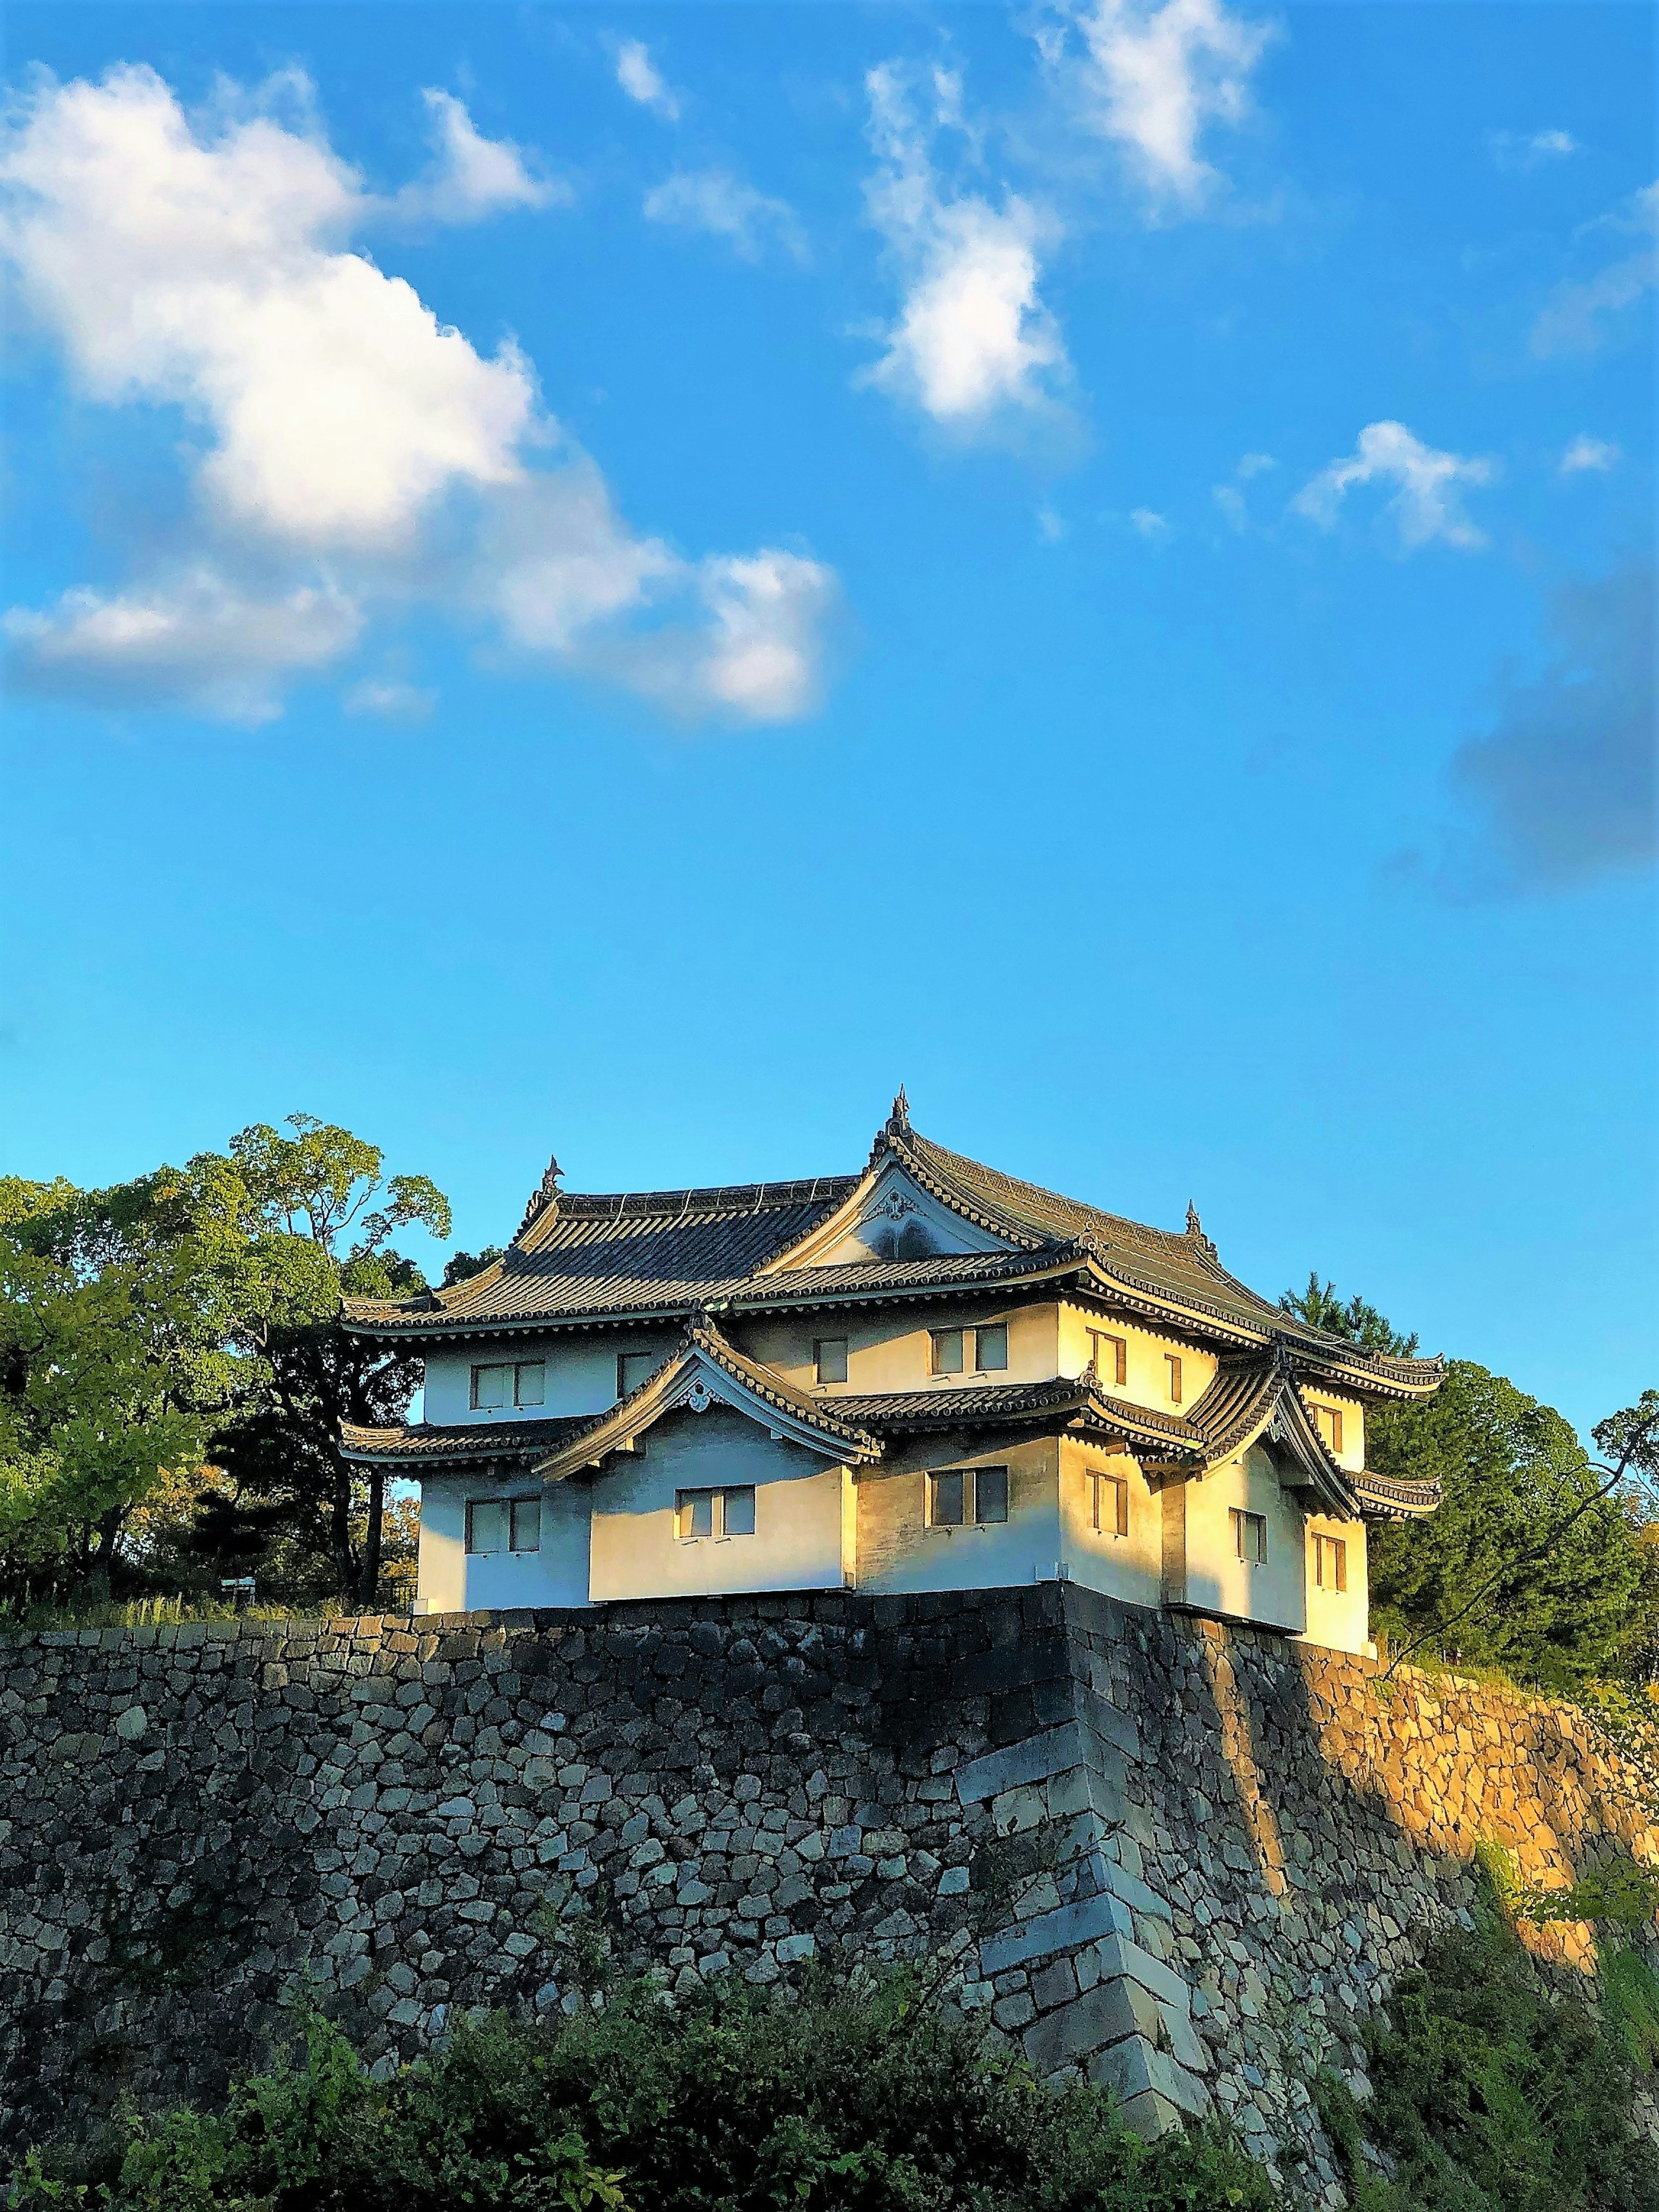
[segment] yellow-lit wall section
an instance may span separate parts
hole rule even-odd
[[[842,1395],[1052,1380],[1057,1373],[1057,1309],[1053,1303],[996,1311],[975,1304],[942,1304],[905,1312],[837,1316],[831,1310],[805,1321],[750,1323],[740,1332],[743,1350],[795,1385],[830,1402]],[[963,1372],[934,1377],[931,1367],[932,1332],[1006,1323],[1007,1367],[983,1373],[976,1370],[972,1338],[964,1340]],[[815,1382],[814,1346],[817,1340],[844,1337],[848,1344],[847,1382],[819,1386]]]
[[[1061,1527],[1061,1556],[1072,1579],[1115,1599],[1155,1607],[1160,1602],[1162,1564],[1162,1506],[1132,1455],[1110,1454],[1066,1437],[1060,1439],[1060,1507]],[[1103,1496],[1102,1529],[1095,1528],[1095,1475],[1118,1479],[1127,1486],[1127,1532],[1117,1535],[1109,1486]]]
[[[1056,1490],[1057,1440],[1049,1437],[993,1449],[954,1452],[939,1444],[911,1447],[897,1468],[862,1468],[857,1475],[858,1513],[857,1583],[861,1591],[902,1592],[988,1588],[1054,1579],[1061,1554]],[[1008,1518],[1006,1523],[944,1528],[927,1525],[927,1472],[1001,1465],[1008,1468]]]
[[[1268,1453],[1253,1445],[1245,1454],[1185,1484],[1186,1539],[1186,1603],[1200,1610],[1300,1633],[1305,1629],[1304,1515],[1295,1497],[1282,1488]],[[1261,1516],[1267,1525],[1267,1559],[1261,1562],[1239,1559],[1232,1514],[1235,1509]]]
[[[1169,1413],[1185,1413],[1202,1395],[1215,1375],[1218,1364],[1215,1355],[1181,1339],[1115,1317],[1105,1317],[1066,1302],[1059,1307],[1059,1373],[1072,1376],[1082,1373],[1095,1349],[1089,1332],[1122,1338],[1126,1345],[1126,1382],[1119,1387],[1109,1363],[1096,1369],[1103,1395]],[[1169,1355],[1180,1358],[1182,1390],[1178,1404],[1171,1396]]]
[[[1369,1639],[1367,1538],[1364,1522],[1310,1515],[1305,1530],[1306,1640],[1325,1648],[1358,1655],[1366,1650]],[[1323,1588],[1316,1580],[1316,1536],[1338,1540],[1345,1543],[1346,1591],[1338,1591],[1329,1583]]]

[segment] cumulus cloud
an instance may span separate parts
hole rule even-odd
[[[283,676],[349,651],[373,605],[423,598],[473,614],[524,653],[573,668],[595,665],[598,644],[629,622],[678,620],[704,640],[703,690],[689,681],[680,708],[769,716],[787,685],[735,687],[724,678],[727,610],[703,585],[704,570],[618,517],[599,469],[543,410],[531,366],[509,343],[488,357],[348,240],[386,210],[321,138],[255,110],[210,124],[188,118],[163,80],[145,68],[117,68],[98,83],[41,82],[14,113],[0,150],[1,239],[26,310],[59,348],[78,387],[103,404],[173,404],[192,428],[203,559],[185,581],[147,577],[114,595],[72,594],[52,614],[14,620],[14,646],[32,678],[112,696],[124,659],[147,694],[249,720],[270,711]],[[431,109],[449,150],[438,173],[455,211],[521,203],[528,175],[515,152],[460,133],[454,109]],[[609,672],[631,681],[626,656],[611,654]]]
[[[1170,535],[1170,526],[1166,517],[1156,511],[1145,507],[1138,507],[1131,511],[1129,517],[1130,525],[1139,536],[1153,544],[1162,542]]]
[[[265,597],[255,596],[205,563],[170,580],[108,593],[85,587],[67,592],[49,611],[15,610],[3,619],[12,645],[12,678],[26,690],[118,708],[178,702],[214,717],[255,726],[278,714],[283,683],[295,675],[322,671],[356,643],[362,627],[362,611],[350,599],[324,586],[302,586]]]
[[[1396,525],[1401,546],[1410,550],[1438,539],[1463,550],[1477,550],[1486,543],[1486,536],[1464,513],[1462,489],[1492,483],[1498,471],[1491,460],[1438,451],[1425,444],[1401,422],[1386,421],[1370,424],[1361,431],[1353,454],[1330,463],[1308,483],[1291,502],[1292,509],[1326,530],[1334,527],[1346,495],[1353,487],[1380,483],[1395,487],[1385,507]]]
[[[1528,132],[1495,131],[1487,134],[1486,146],[1496,167],[1507,173],[1526,173],[1549,163],[1569,157],[1580,150],[1577,141],[1565,129],[1551,128]]]
[[[1536,679],[1507,683],[1492,729],[1462,745],[1451,763],[1450,781],[1466,818],[1431,869],[1417,857],[1413,867],[1452,896],[1514,896],[1552,891],[1652,865],[1659,848],[1659,790],[1655,789],[1659,738],[1655,696],[1654,574],[1648,564],[1633,562],[1600,580],[1568,585],[1556,594],[1552,619],[1558,655]]]
[[[953,193],[940,181],[932,158],[932,140],[940,130],[961,127],[960,82],[948,71],[933,71],[926,88],[932,112],[927,124],[917,119],[915,87],[896,64],[884,64],[869,72],[870,136],[879,165],[866,185],[866,204],[899,274],[904,295],[897,319],[886,333],[887,351],[860,379],[917,405],[935,422],[961,434],[972,434],[1011,410],[1054,411],[1054,385],[1069,369],[1058,325],[1039,296],[1038,248],[1057,228],[1020,198],[1006,194],[999,204],[974,192]]]
[[[1543,357],[1593,353],[1614,334],[1628,309],[1638,305],[1659,280],[1659,181],[1638,191],[1608,216],[1589,227],[1589,235],[1610,233],[1639,237],[1643,242],[1630,252],[1621,252],[1589,278],[1565,283],[1556,289],[1534,323],[1531,337],[1532,351]]]
[[[726,240],[742,259],[758,260],[769,247],[775,246],[799,263],[808,258],[805,235],[793,210],[784,201],[764,194],[727,170],[713,168],[701,171],[678,171],[648,192],[643,204],[646,218],[656,222],[703,232]]]
[[[623,91],[635,102],[653,111],[667,122],[677,121],[681,112],[678,98],[663,78],[653,61],[646,44],[637,40],[623,40],[617,53],[617,80]]]
[[[1158,199],[1193,205],[1220,182],[1220,173],[1204,155],[1200,143],[1211,125],[1237,125],[1250,111],[1250,76],[1275,33],[1274,27],[1231,13],[1218,0],[1094,0],[1094,5],[1067,9],[1059,28],[1040,42],[1047,61],[1089,128],[1121,148],[1140,181]],[[1081,53],[1073,52],[1072,32],[1080,42]]]
[[[539,173],[530,166],[522,149],[511,141],[486,139],[477,131],[465,105],[442,89],[428,88],[422,94],[430,118],[435,157],[432,173],[404,188],[392,204],[395,211],[410,217],[464,225],[515,208],[538,208],[570,200],[569,185]]]
[[[1613,468],[1622,457],[1621,449],[1616,445],[1581,433],[1565,447],[1559,465],[1559,473],[1565,477],[1584,473],[1607,473]]]

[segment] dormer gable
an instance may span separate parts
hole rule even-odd
[[[759,1273],[767,1276],[791,1268],[970,1254],[1012,1253],[1022,1248],[969,1220],[922,1188],[898,1159],[890,1157],[875,1164],[839,1207],[799,1243],[770,1261]]]

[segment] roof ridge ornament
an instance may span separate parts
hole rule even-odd
[[[1204,1233],[1199,1212],[1194,1203],[1189,1199],[1187,1212],[1185,1235],[1188,1240],[1198,1246],[1212,1261],[1218,1257],[1217,1247],[1212,1240]]]
[[[550,1212],[556,1216],[561,1193],[557,1186],[563,1172],[555,1155],[551,1155],[537,1188],[531,1196],[519,1231],[520,1235],[543,1214]]]
[[[885,1133],[891,1137],[908,1136],[911,1133],[908,1101],[905,1087],[902,1084],[894,1099],[890,1114],[885,1127]]]

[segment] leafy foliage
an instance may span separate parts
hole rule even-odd
[[[1279,1302],[1281,1310],[1327,1333],[1354,1342],[1363,1348],[1402,1357],[1414,1357],[1419,1346],[1416,1333],[1406,1337],[1396,1332],[1383,1315],[1358,1294],[1343,1302],[1331,1280],[1322,1280],[1317,1269],[1311,1271],[1304,1291],[1284,1292]]]
[[[1580,1998],[1553,1990],[1490,1893],[1475,1929],[1444,1935],[1430,1948],[1421,1968],[1403,1977],[1366,2037],[1372,2101],[1361,2111],[1342,2082],[1327,2075],[1317,2086],[1322,2118],[1348,2167],[1356,2212],[1646,2212],[1659,2201],[1659,2153],[1634,2124],[1632,2049],[1620,2025],[1602,2026]],[[1647,1972],[1636,1960],[1638,1983]]]
[[[0,1601],[33,1603],[141,1594],[163,1565],[173,1582],[258,1568],[274,1595],[330,1585],[343,1597],[368,1605],[379,1588],[382,1499],[378,1475],[361,1479],[339,1450],[339,1422],[379,1425],[401,1419],[420,1376],[419,1362],[348,1337],[337,1326],[343,1294],[390,1296],[422,1287],[422,1277],[391,1240],[412,1224],[447,1236],[449,1206],[427,1177],[384,1176],[380,1151],[344,1129],[296,1115],[284,1133],[261,1123],[241,1131],[227,1148],[100,1192],[83,1193],[65,1183],[0,1182]]]
[[[1457,1614],[1488,1582],[1492,1585],[1438,1642],[1443,1658],[1500,1667],[1518,1679],[1569,1692],[1613,1666],[1629,1632],[1633,1601],[1646,1573],[1632,1501],[1616,1494],[1591,1505],[1568,1528],[1567,1516],[1600,1486],[1600,1479],[1571,1427],[1560,1415],[1473,1362],[1452,1361],[1438,1394],[1429,1401],[1373,1412],[1368,1420],[1367,1462],[1382,1474],[1440,1482],[1443,1504],[1429,1520],[1383,1528],[1372,1539],[1370,1567],[1373,1621],[1393,1636],[1409,1637]]]
[[[13,2181],[13,2212],[64,2204],[134,2212],[1273,2212],[1279,2201],[1263,2172],[1217,2134],[1177,2135],[1148,2147],[1129,2132],[1102,2092],[1054,2094],[897,1976],[862,1991],[820,1986],[793,2002],[736,1984],[670,2009],[649,1984],[617,1990],[606,2008],[544,2029],[495,2018],[463,2026],[441,2056],[375,2082],[337,2031],[314,2013],[301,2015],[300,2047],[283,2068],[237,2085],[222,2112],[131,2121],[125,2138],[73,2168],[33,2157]]]

